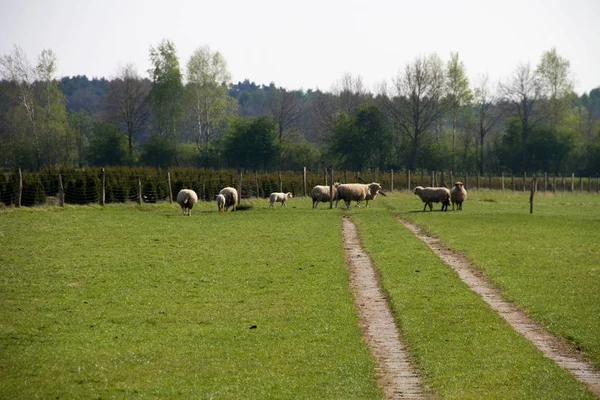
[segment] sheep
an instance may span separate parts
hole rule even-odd
[[[311,195],[313,204],[313,208],[317,208],[319,202],[331,202],[330,195],[330,186],[326,185],[316,185],[312,190]],[[333,200],[336,200],[337,192],[337,187],[341,184],[336,181],[333,185]]]
[[[282,203],[282,207],[287,207],[286,203],[287,199],[292,198],[293,196],[291,192],[284,193],[278,192],[272,192],[269,198],[270,203],[269,207],[273,207],[275,202],[280,202]]]
[[[193,190],[189,189],[181,189],[177,196],[177,202],[181,207],[184,215],[191,216],[191,211],[194,205],[198,200],[197,194]]]
[[[463,201],[465,201],[467,197],[467,193],[462,182],[458,181],[454,185],[450,191],[450,195],[452,204],[452,210],[454,210],[455,202],[457,206],[457,210],[462,211],[462,205]]]
[[[447,188],[443,187],[426,187],[418,186],[414,188],[414,193],[419,196],[424,203],[425,203],[423,211],[429,206],[431,212],[432,210],[432,203],[437,202],[442,203],[442,207],[441,211],[447,211],[448,206],[450,203],[450,192]]]
[[[337,189],[336,208],[340,199],[346,203],[348,209],[352,200],[357,202],[357,207],[360,207],[360,201],[366,200],[366,206],[368,206],[368,200],[376,197],[377,193],[381,190],[381,186],[377,183],[374,182],[369,184],[361,184],[357,183],[349,184],[340,184]]]
[[[225,197],[224,211],[228,211],[229,208],[232,207],[232,211],[236,211],[236,209],[238,202],[238,194],[236,189],[231,187],[225,187],[218,193]]]
[[[216,197],[216,201],[219,213],[224,211],[224,209],[226,201],[225,196],[222,194],[218,194]]]

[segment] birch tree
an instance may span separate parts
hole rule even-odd
[[[457,130],[457,121],[462,110],[472,102],[473,95],[469,87],[469,83],[463,62],[459,60],[459,54],[453,52],[447,66],[447,95],[448,105],[452,121],[451,148],[451,166],[453,170],[456,168],[455,155],[455,146]]]

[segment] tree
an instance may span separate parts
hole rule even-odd
[[[469,88],[469,82],[465,72],[465,68],[463,62],[459,60],[458,52],[453,52],[447,67],[447,98],[450,114],[451,112],[452,124],[451,151],[451,168],[456,169],[455,156],[455,146],[457,123],[459,114],[464,108],[470,104],[473,98],[472,92]]]
[[[356,171],[360,171],[366,168],[377,168],[384,169],[389,159],[392,138],[388,128],[385,116],[379,108],[374,106],[363,106],[357,109],[353,115],[343,114],[335,125],[332,134],[332,141],[330,150],[338,161],[337,167]]]
[[[558,124],[562,115],[569,110],[570,102],[570,98],[573,88],[573,83],[570,77],[570,62],[557,54],[556,47],[544,53],[541,58],[540,63],[537,67],[536,73],[539,77],[542,94],[546,100],[544,104],[547,109],[546,113],[549,115],[551,125],[554,129]]]
[[[239,118],[234,121],[231,127],[231,132],[225,140],[224,149],[224,154],[228,162],[231,167],[251,169],[255,171],[259,169],[267,169],[275,165],[277,161],[279,153],[279,147],[277,143],[274,122],[268,117],[248,117],[246,118]]]
[[[187,88],[189,103],[193,112],[193,129],[195,142],[201,154],[206,153],[211,142],[220,137],[226,127],[230,116],[235,114],[237,109],[237,102],[228,94],[227,87],[231,80],[231,76],[228,70],[226,61],[219,52],[211,52],[208,45],[197,49],[192,55],[187,65],[187,77],[188,83]]]
[[[500,84],[500,89],[503,99],[512,109],[518,118],[520,123],[521,165],[521,172],[526,171],[528,153],[527,150],[530,135],[535,126],[544,119],[544,114],[538,109],[542,93],[542,88],[538,76],[531,68],[529,64],[521,64],[516,69],[508,83]]]
[[[128,143],[128,150],[129,158],[133,160],[133,149],[138,134],[144,130],[148,124],[150,115],[149,111],[148,96],[150,92],[150,85],[148,81],[141,78],[133,64],[128,64],[124,67],[119,69],[117,73],[117,77],[109,83],[109,91],[105,99],[105,105],[109,119],[125,133]]]
[[[149,72],[152,78],[152,87],[150,91],[150,98],[158,126],[159,132],[162,136],[169,136],[178,137],[183,117],[183,103],[184,87],[182,81],[182,74],[180,70],[179,62],[174,44],[168,40],[163,40],[156,48],[151,46],[150,51],[150,58],[153,68]]]
[[[278,141],[281,143],[292,134],[298,130],[298,124],[300,120],[304,115],[305,111],[301,103],[303,95],[299,92],[289,92],[282,88],[278,88],[270,91],[268,105],[268,110],[276,125]]]
[[[477,87],[474,90],[475,127],[476,136],[478,140],[479,153],[478,164],[479,173],[483,174],[484,170],[484,148],[485,140],[489,133],[493,130],[501,115],[499,108],[496,105],[497,100],[495,98],[493,89],[490,87],[488,75],[484,75],[480,80]]]
[[[68,114],[69,131],[76,148],[77,158],[77,165],[81,168],[85,165],[86,159],[86,151],[90,140],[93,127],[93,122],[87,111],[83,110],[78,112],[72,112]]]
[[[398,75],[390,92],[383,85],[381,100],[392,122],[393,127],[408,145],[406,153],[406,165],[410,170],[415,168],[424,144],[427,133],[444,114],[449,106],[443,101],[445,94],[445,86],[443,70],[436,54],[426,57],[418,57],[411,63],[406,65],[403,73]]]
[[[94,123],[92,136],[89,151],[89,161],[91,165],[98,166],[111,166],[122,165],[127,162],[127,142],[126,138],[117,127],[107,122],[102,121],[98,121]]]

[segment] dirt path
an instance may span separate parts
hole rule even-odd
[[[600,397],[600,373],[584,360],[578,352],[569,345],[552,335],[541,326],[528,317],[524,312],[504,300],[499,290],[486,280],[482,275],[463,255],[454,253],[450,250],[442,246],[439,239],[430,237],[422,233],[418,226],[398,218],[401,223],[421,240],[448,265],[456,271],[459,276],[468,286],[472,290],[481,296],[483,300],[515,329],[527,339],[547,357],[551,359],[557,364],[571,373],[580,381],[585,383],[594,394]]]
[[[379,383],[385,393],[386,399],[423,399],[427,398],[422,392],[419,376],[415,372],[410,364],[407,352],[400,340],[399,334],[393,317],[386,300],[379,287],[379,281],[377,275],[372,267],[370,259],[361,247],[357,232],[356,227],[348,218],[343,218],[343,237],[346,260],[350,273],[350,283],[355,305],[358,311],[363,336],[371,353],[377,362],[376,370],[379,377]]]

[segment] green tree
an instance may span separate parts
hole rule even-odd
[[[544,105],[546,113],[549,116],[551,127],[556,128],[564,114],[569,111],[571,100],[571,96],[573,89],[573,83],[570,77],[570,62],[557,53],[556,47],[544,53],[536,70],[537,75],[539,76],[542,93],[545,99]]]
[[[187,65],[187,77],[188,83],[186,88],[188,95],[188,103],[192,110],[192,129],[196,145],[202,156],[206,155],[212,142],[220,137],[226,128],[229,118],[237,112],[237,101],[228,94],[227,87],[231,80],[231,76],[228,70],[226,61],[219,52],[212,52],[208,46],[204,46],[197,49],[192,55]]]
[[[392,135],[390,134],[385,116],[377,106],[361,106],[351,115],[343,114],[334,126],[331,139],[332,141],[330,150],[337,161],[337,167],[356,171],[360,171],[367,168],[377,168],[384,169],[387,165],[390,155]]]
[[[224,155],[231,167],[251,169],[255,171],[259,169],[267,169],[277,164],[280,149],[277,143],[274,122],[268,117],[250,117],[236,119],[231,126],[229,135],[226,137],[224,145]]]
[[[159,132],[162,136],[170,136],[178,138],[180,134],[180,130],[184,113],[183,108],[184,87],[177,54],[175,46],[171,41],[165,39],[156,47],[150,47],[150,58],[153,68],[149,72],[152,78],[152,87],[150,91],[150,99],[154,112],[158,126]]]
[[[152,134],[142,146],[141,150],[140,161],[142,164],[155,167],[167,168],[176,164],[177,148],[177,144],[174,138],[170,137],[166,137],[159,134]]]
[[[495,127],[501,115],[500,110],[496,103],[495,94],[494,90],[490,87],[488,75],[481,78],[474,90],[474,121],[473,125],[477,141],[477,145],[479,152],[477,159],[477,168],[483,176],[485,163],[484,156],[484,147],[486,139],[490,133]]]
[[[459,60],[459,56],[458,52],[453,52],[447,66],[447,99],[452,122],[451,149],[451,169],[456,170],[455,154],[456,155],[455,147],[457,123],[460,113],[472,102],[473,95],[469,87],[469,83],[463,62]]]
[[[78,112],[72,112],[68,114],[69,133],[75,145],[77,156],[77,163],[80,168],[85,165],[86,155],[90,140],[93,127],[93,122],[87,111],[83,110]]]
[[[88,158],[91,165],[98,166],[114,166],[126,164],[128,160],[127,155],[127,140],[117,127],[107,122],[102,121],[98,121],[94,123]]]

